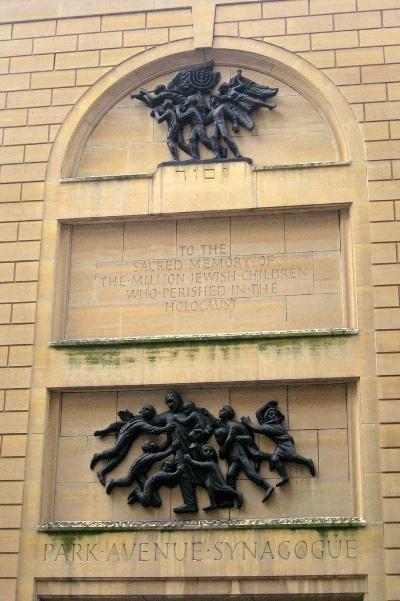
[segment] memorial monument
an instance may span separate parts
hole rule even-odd
[[[393,0],[372,5],[370,0],[241,0],[136,0],[98,0],[94,3],[24,0],[0,8],[0,85],[2,153],[0,200],[4,210],[0,294],[1,350],[0,453],[0,601],[300,601],[399,601],[397,323],[399,295],[397,271],[398,169],[397,73],[399,8]]]

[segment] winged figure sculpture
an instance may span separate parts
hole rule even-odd
[[[221,84],[218,88],[218,93],[213,93],[221,78],[221,74],[214,71],[214,61],[209,62],[179,71],[167,85],[161,84],[150,91],[143,89],[130,97],[142,102],[151,109],[151,116],[159,123],[166,122],[168,127],[167,144],[174,161],[180,161],[178,148],[195,160],[200,160],[200,144],[214,152],[215,157],[219,159],[227,159],[229,149],[234,157],[241,157],[240,151],[231,134],[239,133],[240,126],[250,131],[255,127],[254,113],[260,108],[275,109],[277,104],[271,100],[277,95],[279,89],[265,86],[243,76],[241,70],[227,82]],[[186,141],[184,131],[190,131]],[[232,133],[227,123],[231,123]]]

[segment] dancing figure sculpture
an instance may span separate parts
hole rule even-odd
[[[232,123],[233,134],[238,134],[240,126],[250,131],[254,128],[255,122],[253,115],[258,109],[265,108],[272,110],[277,106],[271,99],[277,95],[279,89],[265,86],[243,76],[241,70],[227,82],[221,84],[218,88],[218,93],[213,92],[220,80],[220,73],[213,71],[214,63],[210,61],[198,66],[179,71],[167,85],[159,84],[152,92],[143,89],[130,97],[143,102],[151,111],[151,115],[160,123],[165,121],[168,125],[167,143],[174,162],[179,160],[178,148],[196,160],[200,160],[200,143],[207,149],[213,151],[216,159],[227,159],[229,149],[234,157],[240,157],[241,153],[229,130],[228,122]],[[186,125],[190,127],[189,138],[186,143],[183,133]],[[212,126],[211,138],[207,132],[207,127]]]
[[[242,417],[242,423],[244,424],[254,432],[262,434],[271,440],[276,444],[276,448],[270,460],[271,470],[275,469],[281,478],[275,486],[279,487],[287,483],[289,479],[285,465],[286,462],[296,463],[306,466],[313,477],[316,473],[314,463],[312,459],[304,457],[297,453],[293,438],[288,432],[283,424],[284,416],[278,408],[278,403],[272,400],[263,405],[256,413],[257,420],[259,425],[253,424],[249,417]]]

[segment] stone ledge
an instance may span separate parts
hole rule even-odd
[[[319,162],[278,164],[255,166],[253,160],[247,157],[238,157],[227,159],[203,159],[197,160],[191,159],[184,161],[168,161],[159,163],[155,171],[151,172],[130,174],[117,174],[113,175],[109,174],[99,175],[66,177],[60,179],[60,183],[88,182],[99,181],[119,180],[140,179],[153,179],[160,168],[167,167],[182,167],[194,165],[228,164],[233,163],[246,163],[251,166],[254,172],[310,169],[328,167],[341,167],[351,165],[351,161],[323,161]]]
[[[127,337],[93,338],[71,339],[59,339],[50,341],[48,346],[57,348],[68,347],[93,346],[124,345],[146,344],[190,342],[238,340],[271,339],[278,338],[303,338],[327,336],[352,336],[358,334],[358,330],[350,328],[330,328],[326,329],[293,330],[277,331],[243,332],[233,333],[224,333],[194,334],[170,336],[149,336]]]
[[[334,529],[362,528],[366,526],[366,522],[361,517],[315,517],[293,518],[252,519],[222,520],[193,520],[171,521],[136,521],[132,520],[120,521],[63,521],[47,522],[37,526],[38,532],[85,531],[137,531],[152,530],[163,531],[186,530],[198,530],[265,529],[318,529],[323,528]]]

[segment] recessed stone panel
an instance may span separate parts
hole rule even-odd
[[[328,384],[274,385],[212,386],[178,388],[184,401],[190,400],[216,417],[223,406],[230,405],[235,411],[234,421],[249,416],[253,424],[257,424],[256,411],[271,399],[276,400],[285,418],[283,426],[293,438],[297,453],[313,460],[317,474],[313,478],[306,466],[288,461],[285,465],[290,479],[284,486],[276,488],[269,501],[262,503],[263,489],[250,480],[242,469],[238,475],[236,488],[245,496],[242,508],[220,509],[205,513],[202,508],[208,505],[207,489],[198,485],[196,489],[199,512],[191,515],[189,519],[260,519],[288,517],[352,516],[356,510],[353,504],[355,491],[352,475],[357,468],[353,454],[354,445],[358,446],[347,408],[356,400],[348,393],[346,384]],[[137,520],[141,521],[187,519],[174,513],[173,508],[182,504],[182,494],[179,486],[159,488],[162,504],[159,508],[127,504],[127,497],[139,483],[135,481],[127,487],[115,488],[108,496],[95,474],[107,464],[106,459],[99,461],[93,470],[89,468],[92,455],[114,447],[116,439],[113,433],[101,437],[92,435],[120,418],[117,413],[126,409],[136,415],[144,405],[150,403],[154,406],[159,420],[166,409],[165,395],[169,390],[160,388],[127,390],[67,392],[61,395],[61,399],[51,399],[55,403],[60,402],[60,422],[50,426],[53,433],[52,447],[56,449],[56,468],[54,474],[54,514],[48,519],[61,520]],[[161,445],[166,441],[166,434],[153,435],[141,433],[131,444],[128,452],[106,476],[106,483],[113,479],[126,476],[130,467],[142,453],[143,442],[151,439]],[[277,444],[264,434],[256,433],[254,440],[259,449],[267,453],[274,453]],[[272,485],[276,485],[280,476],[265,459],[261,464],[259,474]],[[229,463],[222,457],[217,461],[225,479]],[[163,459],[149,467],[148,477],[160,470]],[[221,447],[212,433],[207,442],[218,452]],[[46,494],[53,494],[51,486]]]
[[[268,214],[140,221],[112,224],[72,226],[69,284],[65,336],[69,338],[140,337],[238,334],[276,330],[334,328],[344,327],[342,269],[340,219],[337,211]]]

